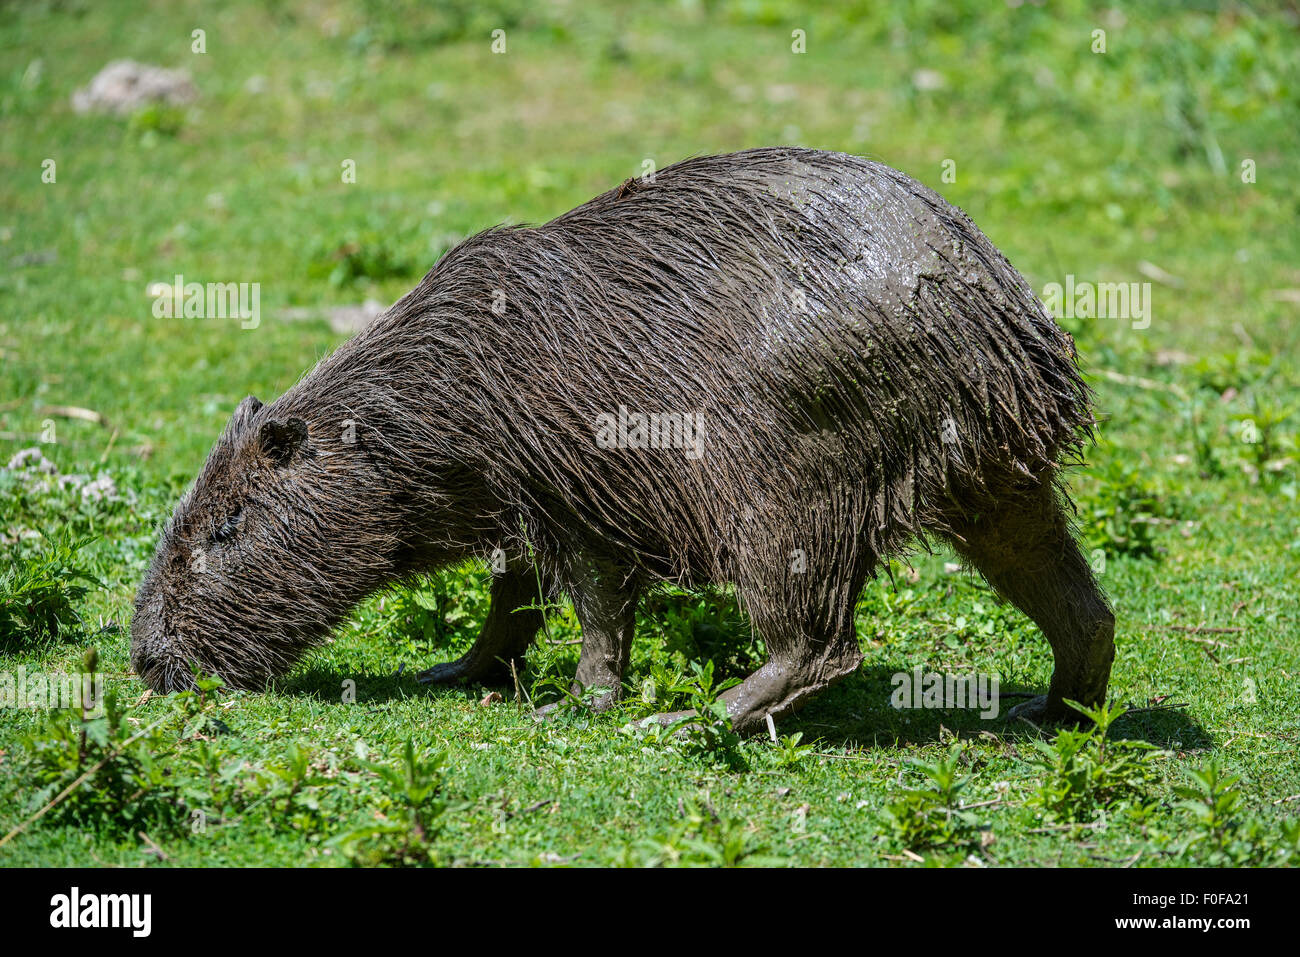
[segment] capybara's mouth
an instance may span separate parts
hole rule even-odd
[[[156,694],[168,694],[192,689],[194,685],[194,675],[183,660],[157,657],[139,653],[133,656],[133,668],[144,684]]]

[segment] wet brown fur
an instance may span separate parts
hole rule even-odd
[[[853,608],[865,580],[887,558],[934,539],[946,541],[1042,627],[1057,656],[1052,688],[1023,712],[1033,717],[1063,717],[1063,698],[1103,699],[1112,653],[1113,616],[1070,534],[1061,506],[1060,463],[1078,458],[1094,420],[1071,340],[1049,317],[1022,277],[962,212],[897,170],[851,156],[799,149],[768,149],[692,159],[614,189],[540,227],[490,228],[444,255],[417,287],[270,405],[244,400],[172,519],[137,598],[132,660],[145,681],[161,691],[186,685],[192,664],[253,688],[283,672],[366,595],[389,582],[500,548],[509,566],[494,582],[492,610],[474,652],[425,673],[430,681],[487,679],[526,649],[541,621],[535,612],[511,613],[537,599],[533,554],[548,591],[572,595],[585,636],[578,683],[619,689],[640,591],[658,581],[694,586],[731,583],[772,659],[727,697],[738,728],[753,730],[854,669],[862,658],[853,636]],[[678,449],[608,449],[595,443],[598,415],[632,412],[702,414],[704,456],[695,460]]]

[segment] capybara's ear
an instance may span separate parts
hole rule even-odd
[[[285,421],[272,419],[263,423],[259,432],[259,444],[264,454],[279,466],[287,466],[299,455],[307,443],[308,431],[305,421],[295,417]]]
[[[232,416],[228,429],[231,434],[237,434],[247,428],[253,416],[263,407],[263,403],[254,396],[249,395],[238,405]]]

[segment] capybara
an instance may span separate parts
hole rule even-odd
[[[1103,702],[1113,655],[1114,617],[1070,531],[1060,479],[1062,464],[1078,460],[1095,423],[1071,338],[1055,324],[1023,278],[965,214],[900,171],[847,154],[773,147],[690,159],[620,186],[539,227],[493,227],[455,246],[410,292],[268,406],[249,396],[239,406],[168,525],[136,599],[131,656],[138,675],[159,692],[188,686],[196,667],[238,687],[262,687],[328,634],[358,601],[383,586],[476,556],[493,560],[492,605],[475,647],[459,660],[423,672],[424,682],[500,680],[540,629],[539,598],[570,595],[584,636],[575,686],[606,689],[599,706],[621,692],[639,594],[662,581],[694,588],[730,584],[770,655],[766,665],[724,694],[735,728],[750,733],[857,668],[862,656],[853,631],[855,604],[869,574],[910,547],[945,541],[1045,632],[1056,661],[1048,693],[1015,709],[1036,721],[1075,717],[1063,701]]]

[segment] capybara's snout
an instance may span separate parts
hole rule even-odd
[[[170,633],[164,617],[164,603],[161,596],[147,580],[138,593],[131,624],[131,666],[144,684],[155,693],[166,694],[191,688],[194,683],[194,673],[185,658],[181,644],[174,633]]]

